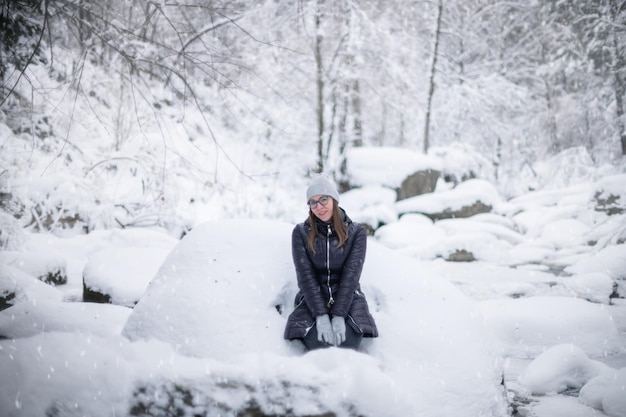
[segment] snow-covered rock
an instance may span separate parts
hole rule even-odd
[[[401,200],[424,194],[433,192],[436,188],[436,186],[440,177],[440,172],[433,169],[427,169],[418,171],[410,175],[404,180],[402,182],[400,186],[397,190],[397,199]]]
[[[607,415],[613,417],[626,417],[626,367],[619,370],[606,372],[589,381],[580,391],[579,396],[579,401],[584,404],[602,411]]]
[[[576,205],[557,205],[555,206],[544,206],[525,209],[513,215],[513,219],[519,227],[520,231],[530,238],[541,239],[545,227],[554,222],[571,219],[580,213],[580,207]]]
[[[0,263],[8,265],[17,268],[47,284],[56,285],[62,285],[67,283],[66,262],[54,253],[35,253],[19,251],[4,251],[0,253]]]
[[[564,285],[575,293],[578,297],[583,298],[589,301],[599,303],[609,304],[611,296],[613,295],[614,289],[614,281],[606,274],[599,272],[592,272],[568,277],[564,277],[562,281]]]
[[[555,248],[560,249],[565,247],[578,246],[586,244],[585,239],[585,235],[591,229],[579,220],[568,218],[570,219],[560,219],[546,224],[542,230],[540,239],[545,243],[554,245]]]
[[[340,195],[340,206],[348,212],[352,220],[369,226],[371,231],[378,229],[382,225],[392,223],[398,220],[397,213],[393,209],[393,205],[396,200],[396,192],[392,189],[380,186],[364,186],[366,187],[354,188]]]
[[[351,149],[347,158],[348,164],[347,168],[350,184],[357,187],[364,186],[384,186],[396,190],[406,178],[418,171],[434,170],[441,171],[442,162],[438,156],[427,156],[420,152],[405,148],[387,147],[357,147]]]
[[[582,349],[572,344],[562,344],[551,347],[533,360],[518,378],[520,384],[531,392],[529,393],[542,395],[559,393],[569,389],[580,389],[590,380],[610,370],[607,365],[589,358]]]
[[[495,264],[510,264],[511,260],[508,254],[512,247],[510,243],[499,239],[492,234],[485,232],[477,232],[472,232],[453,234],[435,242],[431,248],[438,256],[450,261],[474,261],[479,260],[491,262]]]
[[[30,300],[32,301],[41,300],[49,300],[60,301],[62,298],[62,293],[57,289],[36,279],[23,271],[14,267],[6,265],[0,263],[0,295],[6,307]]]
[[[597,272],[605,273],[614,280],[626,280],[626,244],[616,245],[607,247],[597,252],[592,253],[582,258],[571,266],[566,268],[566,272],[574,274]]]
[[[472,178],[493,179],[493,163],[485,155],[480,153],[472,146],[464,142],[453,142],[444,146],[434,146],[429,149],[429,155],[440,158],[442,162],[442,175],[449,181],[456,183],[468,180]]]
[[[500,216],[484,213],[465,219],[442,219],[435,224],[443,229],[450,235],[454,234],[471,233],[478,232],[491,234],[497,238],[514,245],[524,242],[524,237],[514,229],[512,224],[508,223],[505,219]]]
[[[619,296],[626,297],[626,244],[608,246],[596,252],[593,252],[578,258],[577,262],[565,268],[566,272],[573,274],[601,273],[610,277],[616,284],[616,291]]]
[[[169,249],[157,248],[131,248],[114,248],[104,249],[90,255],[84,268],[83,275],[84,290],[83,297],[84,301],[108,302],[114,304],[129,307],[133,307],[139,300],[144,293],[150,281],[155,275],[170,251]]]
[[[420,214],[407,214],[401,217],[399,221],[382,226],[375,232],[374,236],[376,240],[387,247],[394,249],[409,247],[413,249],[417,247],[422,247],[426,250],[434,245],[439,241],[445,238],[446,234],[445,230],[434,225],[432,220],[425,216]]]
[[[476,214],[489,212],[500,205],[502,201],[495,187],[490,183],[484,180],[474,179],[460,183],[457,187],[450,190],[446,190],[417,196],[400,201],[395,204],[395,209],[399,214],[406,213],[421,213],[433,218],[438,219],[460,217],[469,217]]]

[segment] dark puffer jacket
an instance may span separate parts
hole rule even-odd
[[[374,320],[370,313],[366,299],[360,288],[360,277],[365,258],[367,241],[366,231],[362,225],[355,223],[341,210],[342,215],[348,231],[348,240],[338,248],[338,237],[331,225],[320,220],[316,221],[317,235],[314,245],[315,254],[308,247],[308,236],[311,226],[308,220],[295,226],[292,235],[292,254],[296,272],[299,291],[295,299],[295,308],[288,318],[284,335],[285,339],[303,338],[314,325],[316,317],[324,314],[345,317],[347,324],[365,337],[378,337],[378,332]]]

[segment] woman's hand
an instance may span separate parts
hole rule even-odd
[[[345,318],[340,316],[334,316],[331,323],[335,341],[335,346],[340,346],[346,339],[346,331]]]
[[[328,313],[323,315],[317,316],[316,321],[317,331],[317,335],[318,341],[327,343],[328,344],[334,345],[334,337],[333,330],[330,319]]]

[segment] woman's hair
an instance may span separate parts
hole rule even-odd
[[[333,197],[333,210],[331,219],[332,225],[339,239],[338,247],[340,247],[344,244],[348,237],[348,233],[346,225],[343,221],[340,209],[337,201]],[[308,248],[315,254],[314,240],[317,234],[316,217],[310,209],[309,211],[309,223],[311,227],[308,236]]]

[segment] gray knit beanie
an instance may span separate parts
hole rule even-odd
[[[336,201],[339,202],[339,194],[336,186],[332,180],[325,175],[322,174],[317,176],[312,179],[308,188],[306,192],[307,202],[314,196],[319,195],[327,195],[331,197]]]

